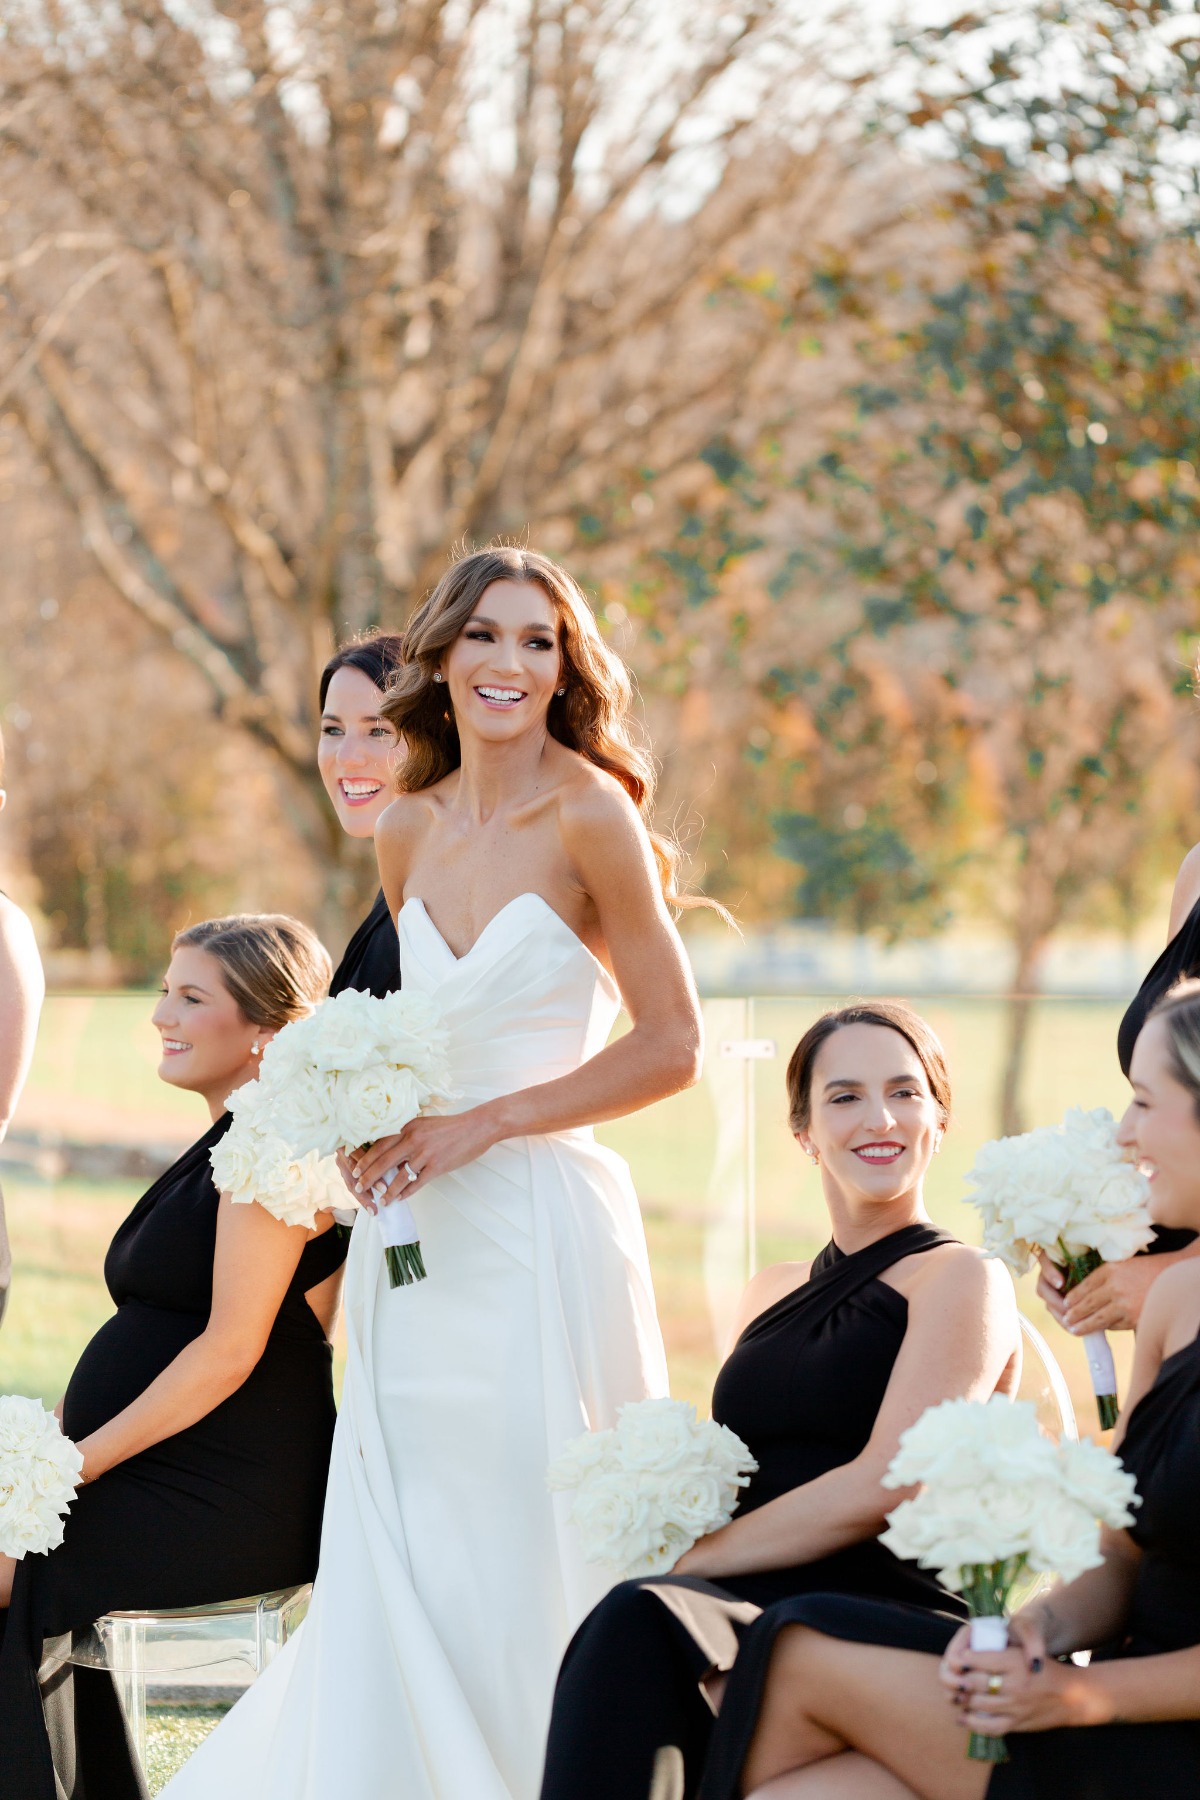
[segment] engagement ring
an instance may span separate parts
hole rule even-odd
[[[417,1173],[408,1161],[404,1161],[403,1167],[407,1174],[410,1183],[418,1179]]]

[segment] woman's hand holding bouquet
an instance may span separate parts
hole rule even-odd
[[[968,1636],[973,1668],[984,1674],[969,1690],[994,1699],[1004,1692],[1005,1669],[1016,1668],[1012,1662],[990,1664],[986,1654],[1005,1651],[1008,1641],[1007,1609],[1012,1590],[1025,1571],[1055,1573],[1069,1581],[1100,1564],[1099,1523],[1116,1530],[1132,1523],[1137,1498],[1133,1479],[1114,1456],[1088,1441],[1054,1443],[1039,1430],[1033,1405],[995,1396],[985,1404],[964,1400],[948,1401],[930,1409],[904,1434],[883,1482],[887,1488],[919,1487],[888,1516],[888,1527],[879,1540],[896,1555],[937,1571],[947,1587],[962,1594],[972,1615]],[[968,1753],[977,1760],[1004,1761],[1002,1724],[974,1726]],[[1041,1642],[1029,1652],[1030,1662],[1046,1653]],[[988,1721],[1008,1715],[985,1707]]]
[[[1148,1208],[1149,1183],[1127,1159],[1116,1139],[1116,1123],[1108,1110],[1071,1108],[1060,1125],[985,1143],[966,1179],[976,1190],[967,1197],[983,1217],[985,1251],[1003,1260],[1018,1277],[1043,1253],[1062,1271],[1064,1295],[1104,1263],[1127,1260],[1152,1240],[1153,1228]],[[1115,1367],[1103,1330],[1097,1329],[1083,1336],[1102,1429],[1110,1429],[1118,1419]]]
[[[238,1203],[257,1202],[285,1223],[312,1227],[319,1211],[342,1213],[355,1207],[336,1157],[400,1132],[425,1109],[444,1103],[449,1095],[444,1031],[435,1007],[425,996],[401,992],[381,998],[347,989],[305,1018],[288,1024],[265,1046],[259,1077],[231,1095],[232,1127],[210,1153],[216,1183]],[[425,1277],[416,1224],[408,1204],[397,1200],[377,1214],[392,1287]]]

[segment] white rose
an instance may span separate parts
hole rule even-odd
[[[1031,1535],[1029,1563],[1034,1570],[1058,1573],[1066,1582],[1070,1582],[1089,1569],[1100,1565],[1103,1560],[1099,1548],[1099,1530],[1096,1520],[1087,1510],[1064,1494],[1049,1495],[1040,1510]]]
[[[616,1431],[616,1449],[621,1462],[630,1469],[664,1472],[677,1469],[695,1460],[695,1409],[690,1404],[663,1398],[629,1403],[619,1409]]]
[[[1117,1457],[1088,1439],[1073,1443],[1068,1441],[1059,1446],[1059,1476],[1062,1492],[1083,1507],[1088,1514],[1113,1529],[1121,1529],[1135,1522],[1133,1509],[1141,1504],[1133,1475],[1125,1469]]]
[[[210,1150],[210,1159],[215,1183],[220,1191],[229,1193],[239,1202],[252,1200],[258,1167],[259,1151],[262,1140],[256,1132],[243,1128],[240,1120],[235,1118],[234,1124],[220,1141]]]
[[[337,996],[324,1002],[305,1024],[312,1027],[306,1034],[305,1049],[313,1067],[321,1072],[338,1072],[362,1069],[377,1058],[379,1050],[379,1021],[372,995],[348,988]]]
[[[605,1560],[621,1566],[651,1552],[659,1536],[649,1495],[638,1481],[621,1472],[595,1474],[578,1491],[571,1509],[571,1518],[579,1529],[585,1557],[589,1561]]]
[[[664,1521],[675,1526],[695,1540],[728,1523],[730,1515],[722,1504],[721,1482],[712,1472],[688,1470],[669,1474],[663,1477],[660,1489],[660,1507]]]
[[[328,1157],[338,1146],[339,1138],[335,1106],[334,1078],[313,1070],[304,1070],[287,1088],[274,1099],[267,1114],[267,1123],[270,1129],[286,1140],[297,1157],[315,1150]]]
[[[57,1428],[57,1424],[39,1400],[21,1395],[8,1395],[0,1398],[0,1457],[5,1461],[0,1466],[6,1469],[10,1457],[14,1459],[34,1453],[44,1438],[48,1421]]]
[[[592,1432],[585,1432],[570,1442],[552,1463],[547,1473],[547,1485],[551,1491],[563,1491],[578,1487],[596,1473],[613,1467],[613,1446],[616,1433],[611,1429]]]
[[[340,1141],[349,1146],[371,1143],[400,1131],[419,1114],[422,1101],[421,1089],[411,1070],[376,1065],[359,1071],[340,1073],[336,1078],[334,1105]]]
[[[669,1571],[695,1540],[673,1523],[665,1522],[653,1543],[639,1555],[625,1564],[624,1573],[627,1578],[642,1578]]]

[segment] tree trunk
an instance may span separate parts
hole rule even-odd
[[[999,1093],[998,1128],[1002,1135],[1017,1135],[1025,1129],[1022,1101],[1022,1087],[1033,1009],[1038,997],[1041,958],[1045,947],[1045,938],[1018,935],[1016,968],[1008,997],[1007,1027],[1005,1057]]]

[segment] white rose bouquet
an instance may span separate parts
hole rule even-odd
[[[581,1532],[586,1560],[609,1562],[626,1577],[665,1572],[700,1538],[730,1522],[741,1490],[758,1466],[737,1434],[711,1420],[700,1420],[691,1404],[664,1398],[630,1403],[619,1409],[617,1426],[575,1438],[552,1464],[546,1478],[552,1491],[575,1491],[570,1516]]]
[[[0,1396],[0,1553],[20,1560],[28,1553],[45,1553],[63,1543],[63,1522],[81,1478],[83,1458],[75,1444],[63,1434],[57,1419],[39,1400],[17,1395]]]
[[[1069,1581],[1101,1562],[1098,1522],[1116,1529],[1133,1523],[1132,1508],[1140,1503],[1133,1478],[1114,1456],[1088,1440],[1054,1443],[1039,1431],[1034,1405],[995,1396],[987,1404],[955,1399],[928,1409],[903,1435],[882,1484],[893,1489],[920,1485],[920,1492],[894,1509],[879,1540],[897,1556],[937,1571],[944,1585],[963,1594],[971,1614],[971,1648],[990,1652],[1007,1646],[1007,1606],[1013,1587],[1026,1570],[1054,1573]],[[972,1733],[967,1752],[978,1761],[1006,1760],[1004,1739]]]
[[[1149,1183],[1126,1159],[1116,1140],[1116,1122],[1107,1110],[1072,1108],[1059,1125],[985,1143],[966,1179],[976,1190],[967,1196],[983,1218],[985,1252],[1003,1259],[1017,1276],[1026,1272],[1040,1249],[1053,1258],[1065,1272],[1064,1292],[1068,1292],[1104,1261],[1123,1260],[1150,1243],[1154,1231],[1148,1208]],[[1115,1368],[1105,1334],[1097,1331],[1083,1338],[1102,1428],[1111,1429],[1118,1417]]]
[[[445,1032],[434,1004],[425,996],[400,991],[381,998],[347,989],[282,1029],[264,1048],[259,1077],[230,1096],[231,1128],[209,1154],[217,1185],[237,1203],[257,1202],[285,1223],[312,1226],[320,1210],[352,1214],[357,1205],[341,1177],[334,1154],[399,1132],[419,1114],[449,1099]],[[426,1275],[412,1209],[402,1199],[383,1206],[377,1215],[391,1286],[406,1285]]]

